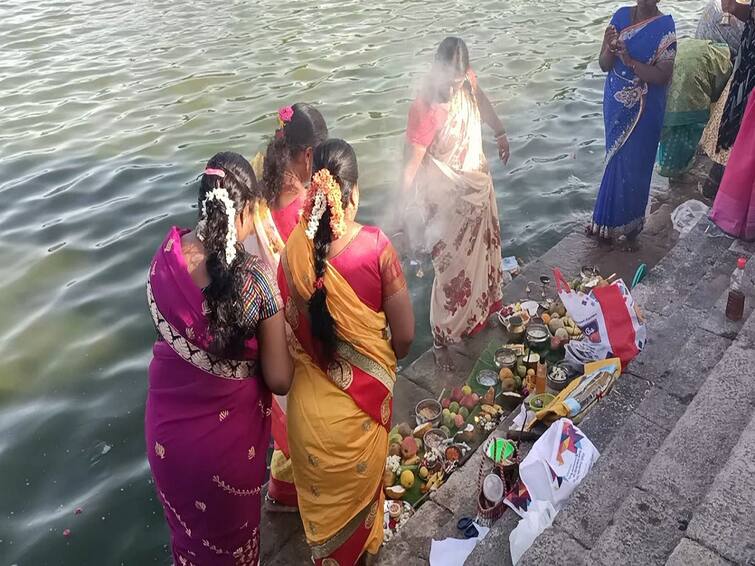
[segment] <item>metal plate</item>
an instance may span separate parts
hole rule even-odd
[[[477,382],[481,385],[485,387],[495,387],[498,382],[498,375],[494,371],[485,369],[479,372],[476,378]]]

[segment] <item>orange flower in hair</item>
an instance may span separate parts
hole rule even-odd
[[[327,169],[323,168],[313,176],[307,195],[303,215],[307,223],[306,233],[309,239],[313,241],[321,219],[326,209],[329,208],[331,214],[330,223],[333,239],[341,238],[346,232],[346,227],[342,202],[342,192],[338,183]]]

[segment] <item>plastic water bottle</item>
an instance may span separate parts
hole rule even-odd
[[[737,262],[737,267],[731,277],[730,288],[726,308],[726,316],[729,320],[738,321],[742,319],[744,311],[745,301],[745,296],[742,289],[744,272],[747,260],[746,258],[739,258]]]

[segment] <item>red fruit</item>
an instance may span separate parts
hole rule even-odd
[[[457,429],[461,429],[464,426],[465,422],[463,415],[457,414],[454,419],[455,423],[454,423]]]
[[[452,389],[451,400],[455,402],[459,402],[462,398],[463,394],[460,387],[456,387]]]
[[[449,408],[451,401],[449,398],[446,398],[441,401],[442,408],[445,409]]]
[[[417,454],[418,450],[418,446],[416,441],[413,437],[409,436],[404,439],[401,444],[401,454],[404,460],[409,459],[413,457]]]
[[[480,396],[476,393],[472,393],[471,396],[473,400],[474,404],[473,407],[479,404],[480,400]]]
[[[473,394],[468,394],[470,395],[465,395],[462,399],[460,403],[461,406],[466,408],[470,411],[476,406],[477,402]]]

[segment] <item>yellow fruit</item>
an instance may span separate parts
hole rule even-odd
[[[415,480],[415,476],[411,470],[404,470],[401,474],[400,478],[400,482],[402,486],[406,489],[410,489],[414,484]]]
[[[529,369],[528,371],[527,369],[526,376],[529,377],[534,377],[536,373],[534,369]]]
[[[511,369],[507,368],[502,368],[499,373],[499,379],[502,383],[505,379],[513,379],[514,375]]]
[[[551,316],[547,313],[542,314],[542,318],[543,322],[547,325],[549,324],[551,320]]]
[[[426,467],[422,466],[419,470],[419,475],[421,479],[425,480],[427,479],[429,475],[429,471]]]

